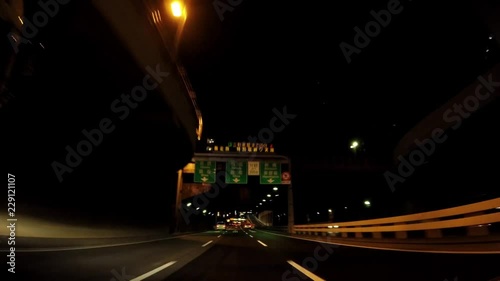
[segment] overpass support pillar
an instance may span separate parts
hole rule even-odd
[[[175,210],[175,224],[176,222],[175,228],[175,232],[180,232],[181,216],[180,209],[181,211],[182,197],[183,176],[183,171],[181,168],[178,172],[177,188]]]
[[[479,225],[481,226],[475,225],[477,226],[471,226],[467,227],[467,236],[485,236],[489,235],[489,230],[487,225]],[[484,214],[483,212],[475,212],[477,213],[473,213],[465,215],[465,217],[471,217]]]
[[[292,234],[293,233],[294,225],[294,200],[293,193],[292,182],[291,180],[288,186],[288,233]],[[291,161],[288,157],[288,165],[290,175],[292,172],[292,168]],[[292,179],[293,181],[293,176]]]
[[[428,238],[441,238],[443,237],[441,229],[427,229],[429,230],[425,230],[425,237]],[[424,221],[427,222],[440,221],[437,219],[433,219],[429,220]]]
[[[294,219],[294,210],[293,195],[293,191],[291,183],[288,187],[288,233],[293,233]]]
[[[398,239],[407,239],[408,237],[407,231],[396,231],[395,233],[395,237]],[[406,223],[397,223],[399,224],[395,224],[398,225],[403,225]]]

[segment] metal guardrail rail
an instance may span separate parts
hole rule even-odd
[[[363,237],[363,233],[372,233],[374,238],[382,238],[382,232],[394,232],[397,238],[408,238],[407,231],[425,231],[426,238],[441,238],[443,229],[465,227],[467,230],[467,236],[480,236],[489,235],[489,225],[500,222],[500,198],[497,198],[477,203],[439,210],[408,215],[376,219],[337,223],[333,222],[317,224],[293,225],[293,233],[300,234],[321,234],[325,235],[335,233],[341,233],[343,237],[348,237],[348,233],[355,233],[355,237]]]

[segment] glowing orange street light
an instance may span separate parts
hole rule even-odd
[[[174,17],[179,17],[183,16],[184,12],[184,8],[182,3],[179,1],[175,1],[171,3],[171,10]]]

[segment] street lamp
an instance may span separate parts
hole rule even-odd
[[[185,13],[185,8],[183,4],[179,1],[173,1],[170,6],[171,7],[171,11],[173,16],[178,18],[184,15]]]
[[[356,141],[353,141],[351,144],[350,148],[356,150],[356,149],[359,145],[360,144]]]
[[[350,146],[350,149],[352,149],[354,153],[354,157],[357,158],[357,151],[360,145],[358,141],[354,140],[354,142],[353,140]]]
[[[187,11],[185,3],[183,0],[167,0],[165,3],[166,8],[174,19],[174,23],[173,24],[177,25],[177,29],[173,41],[174,48],[173,55],[177,61],[178,47],[179,47],[181,38],[187,18]]]

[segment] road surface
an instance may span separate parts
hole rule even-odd
[[[235,233],[210,231],[143,243],[91,248],[72,247],[54,251],[50,249],[17,251],[15,273],[8,273],[11,280],[47,280],[56,281],[61,280],[140,281],[165,280],[170,281],[179,280],[213,281],[224,280],[272,280],[291,281],[310,280],[355,281],[361,280],[406,281],[481,281],[500,280],[500,254],[449,254],[419,253],[379,250],[333,245],[286,237],[258,230],[240,230]]]

